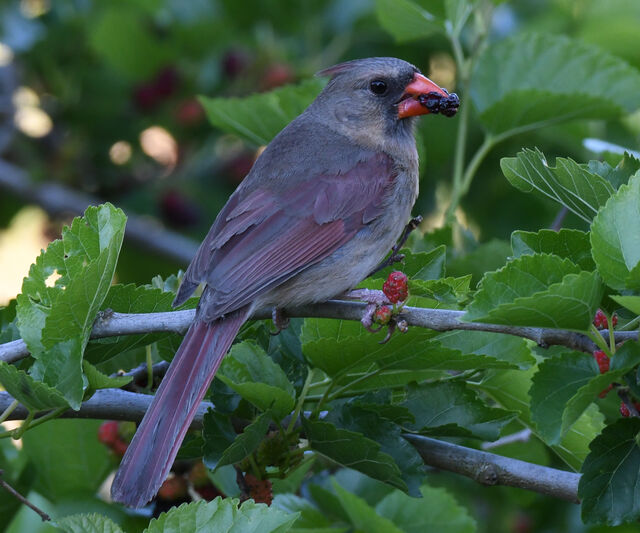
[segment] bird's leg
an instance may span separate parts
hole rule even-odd
[[[367,306],[363,315],[361,322],[367,330],[374,333],[379,331],[383,327],[373,328],[373,320],[376,309],[383,305],[391,305],[391,303],[386,296],[383,291],[371,289],[354,289],[341,296],[346,299],[353,299],[363,301],[367,303]]]
[[[286,317],[283,310],[275,306],[272,310],[272,321],[275,327],[275,331],[270,331],[271,335],[276,335],[289,326],[290,322],[289,318]]]
[[[416,229],[424,219],[419,215],[410,220],[396,244],[393,247],[391,251],[391,255],[378,265],[373,271],[369,273],[367,277],[370,277],[376,273],[393,264],[404,260],[405,256],[397,252],[403,247],[412,231]]]

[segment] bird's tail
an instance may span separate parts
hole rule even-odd
[[[133,439],[126,452],[113,482],[111,492],[112,500],[134,507],[140,507],[148,502],[156,493],[168,474],[182,441],[209,386],[223,358],[248,315],[249,309],[245,307],[209,324],[197,320],[191,325]]]

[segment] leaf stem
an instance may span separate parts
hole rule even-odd
[[[153,362],[152,357],[151,344],[149,344],[145,347],[146,355],[147,379],[147,385],[144,390],[150,391],[153,386]]]
[[[286,434],[289,435],[294,429],[299,416],[302,409],[313,379],[314,369],[312,368],[308,368],[308,372],[295,408],[289,424],[286,430]]]
[[[0,416],[0,424],[7,420],[9,416],[16,408],[19,404],[18,400],[14,400],[4,411]]]
[[[595,344],[611,358],[612,353],[607,343],[600,332],[595,326],[596,325],[591,324],[589,330],[588,335]]]

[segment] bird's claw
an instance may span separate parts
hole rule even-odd
[[[357,289],[351,291],[344,296],[347,298],[356,299],[364,301],[367,303],[361,322],[364,328],[371,333],[377,333],[386,325],[388,329],[385,338],[379,343],[382,344],[388,342],[396,329],[403,333],[408,332],[408,325],[405,319],[398,319],[398,314],[401,310],[402,306],[398,307],[393,305],[386,296],[383,291],[368,289]],[[392,306],[394,311],[388,322],[375,325],[375,317],[376,311],[384,306]]]
[[[283,330],[288,328],[290,323],[290,319],[285,316],[284,311],[280,308],[274,307],[272,310],[272,321],[275,327],[275,330],[270,331],[270,335],[277,335]]]

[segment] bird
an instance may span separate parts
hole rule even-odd
[[[353,289],[384,259],[404,229],[418,194],[419,165],[414,134],[416,116],[437,112],[441,101],[443,113],[450,117],[459,100],[423,75],[414,65],[397,58],[379,57],[346,61],[317,73],[330,80],[311,104],[269,143],[239,186],[220,211],[186,271],[174,301],[174,307],[183,304],[200,284],[204,285],[195,316],[121,462],[111,487],[112,500],[138,508],[152,499],[167,476],[198,407],[241,326],[257,308],[283,308],[326,301]]]

